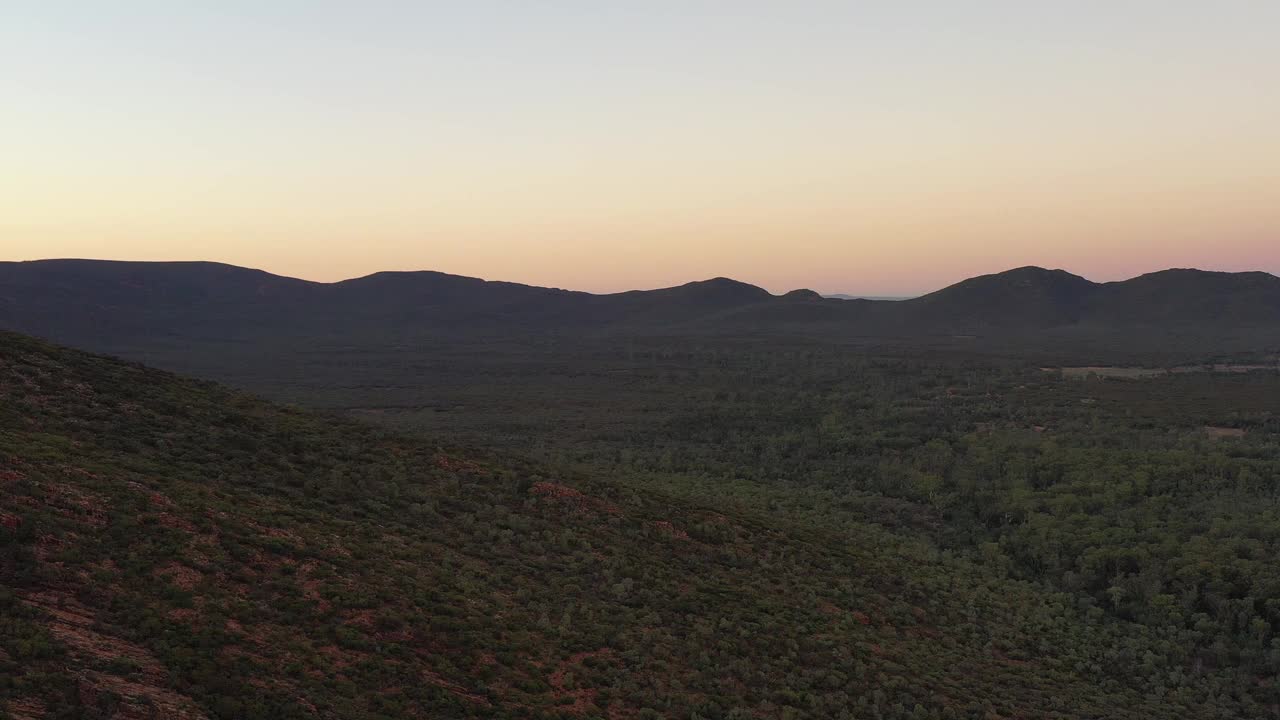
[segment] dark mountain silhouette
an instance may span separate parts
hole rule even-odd
[[[1016,327],[1037,328],[1067,325],[1078,321],[1085,301],[1097,287],[1093,282],[1061,270],[1048,270],[1036,267],[1024,267],[1005,272],[972,278],[927,295],[901,303],[908,316],[917,325],[973,328],[996,327]]]
[[[783,299],[797,301],[820,301],[825,298],[815,291],[807,289],[796,289],[788,292],[782,296]]]
[[[218,263],[153,263],[76,260],[0,263],[0,327],[106,351],[127,344],[193,340],[251,341],[262,338],[340,337],[354,339],[376,336],[552,332],[625,333],[713,332],[810,333],[826,336],[877,335],[900,337],[969,334],[1004,336],[1051,332],[1126,332],[1130,330],[1212,334],[1261,328],[1280,330],[1280,278],[1262,272],[1240,273],[1169,270],[1124,281],[1098,284],[1061,270],[1027,267],[969,279],[922,297],[898,301],[829,299],[805,289],[775,296],[761,288],[723,277],[658,290],[597,294],[477,279],[436,272],[384,272],[336,283],[315,283]]]
[[[1225,273],[1186,269],[1172,269],[1148,274],[1127,281],[1102,284],[1090,299],[1087,309],[1090,322],[1115,325],[1138,324],[1168,326],[1211,324],[1246,327],[1273,326],[1280,315],[1280,278],[1263,272]]]
[[[54,337],[104,339],[139,336],[216,337],[273,325],[277,318],[305,313],[316,284],[235,266],[204,262],[151,263],[77,260],[0,263],[0,326]]]

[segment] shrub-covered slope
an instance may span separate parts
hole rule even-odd
[[[871,526],[818,529],[786,519],[698,505],[595,477],[582,477],[483,453],[443,450],[427,442],[270,404],[216,386],[0,333],[0,717],[341,718],[457,717],[730,718],[1260,717],[1267,713],[1229,673],[1184,674],[1177,644],[1143,627],[1078,609],[1070,597],[1002,578]]]

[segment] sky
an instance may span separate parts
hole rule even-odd
[[[726,275],[779,292],[794,288],[879,295],[915,295],[970,276],[1029,264],[1064,268],[1101,282],[1170,267],[1280,272],[1280,3],[1273,0],[933,0],[702,0],[320,1],[0,0],[0,260],[75,257],[147,260],[212,259],[325,282],[385,270],[423,269],[593,291],[659,287]]]

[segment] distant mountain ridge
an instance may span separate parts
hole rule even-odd
[[[1119,282],[1096,283],[1062,270],[1026,267],[968,279],[924,296],[904,300],[832,299],[804,289],[776,296],[759,287],[723,277],[663,289],[600,294],[472,278],[436,272],[383,272],[330,284],[306,281],[235,266],[208,262],[135,262],[80,260],[0,262],[0,327],[103,350],[119,342],[199,339],[244,340],[260,337],[393,335],[402,333],[621,332],[799,332],[899,336],[1021,333],[1064,330],[1115,332],[1133,328],[1191,332],[1280,328],[1280,278],[1263,272],[1229,273],[1174,268]]]

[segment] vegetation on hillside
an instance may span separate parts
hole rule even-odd
[[[1152,620],[1164,575],[1113,591],[1115,572],[1098,602],[1091,574],[1070,582],[1034,568],[1053,561],[1041,550],[1015,551],[1030,538],[1056,538],[1061,529],[1013,515],[1028,493],[1082,481],[1070,470],[1045,485],[1037,462],[1088,463],[1110,452],[1105,442],[1078,461],[1066,434],[1060,456],[1034,451],[1049,433],[971,424],[1031,421],[1038,399],[1011,420],[1021,402],[984,396],[981,369],[966,370],[967,390],[953,389],[946,371],[864,365],[861,377],[799,353],[769,364],[722,354],[718,374],[633,355],[658,400],[695,383],[701,402],[664,409],[665,422],[629,424],[631,436],[598,437],[590,427],[521,435],[541,450],[508,439],[512,448],[545,460],[443,448],[433,442],[263,402],[226,389],[5,334],[0,341],[0,694],[14,717],[694,717],[707,718],[1258,717],[1274,711],[1267,603],[1247,605],[1210,576],[1194,601],[1173,593],[1181,617]],[[1179,540],[1186,527],[1157,525],[1183,501],[1148,470],[1147,496],[1126,486],[1121,498],[1166,497],[1161,512],[1138,501],[1115,504],[1139,533],[1162,527],[1146,554],[1185,546],[1237,580],[1275,551],[1259,517],[1238,508],[1240,546]],[[1228,474],[1238,465],[1265,476],[1272,446],[1250,440],[1223,455],[1215,476],[1248,494],[1267,484]],[[1059,564],[1091,537],[1115,531],[1085,528],[1063,540]],[[817,398],[839,399],[844,413],[812,415]],[[967,467],[994,467],[987,452],[1006,458],[996,481]],[[1064,397],[1062,423],[1089,421]],[[1089,562],[1123,571],[1129,559],[1104,556]],[[1230,599],[1238,621],[1204,607]],[[932,421],[937,406],[950,401],[959,409]],[[777,387],[742,384],[742,372]],[[1173,581],[1194,581],[1174,566]]]
[[[433,432],[462,433],[593,472],[706,503],[790,516],[799,524],[837,528],[868,521],[980,564],[988,571],[1072,595],[1079,607],[1148,628],[1166,637],[1165,654],[1148,658],[1169,671],[1162,685],[1214,668],[1236,674],[1242,691],[1275,708],[1280,654],[1280,573],[1280,484],[1280,379],[1273,361],[1245,373],[1230,365],[1186,366],[1176,373],[1137,374],[1126,380],[1046,369],[1024,358],[886,349],[876,353],[812,343],[693,343],[673,341],[630,344],[625,351],[604,342],[521,354],[472,350],[471,362],[436,365],[441,371],[391,395],[372,384],[329,393],[314,388],[313,402],[371,404],[352,409],[362,417]],[[369,380],[388,370],[369,367]]]

